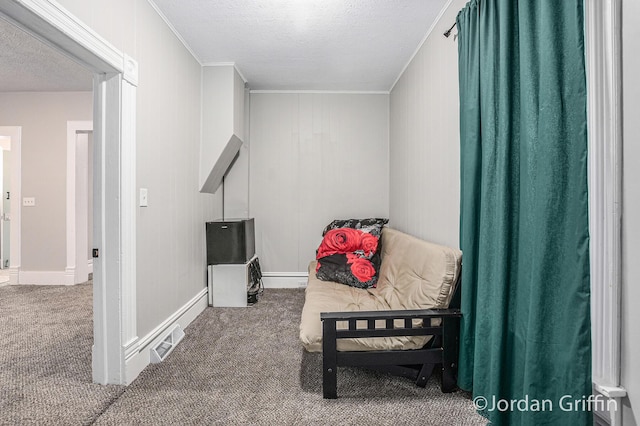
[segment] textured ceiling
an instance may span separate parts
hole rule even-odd
[[[284,90],[319,90],[386,91],[390,89],[435,20],[447,0],[165,0],[152,0],[202,64],[234,62],[253,89]]]
[[[93,75],[84,68],[33,37],[22,30],[7,22],[0,17],[0,92],[43,91],[91,91]]]
[[[253,89],[282,90],[316,90],[383,91],[389,90],[445,4],[446,0],[164,0],[153,0],[157,6],[201,63],[235,63]],[[0,18],[0,92],[17,91],[77,91],[92,90],[92,75],[81,66]]]

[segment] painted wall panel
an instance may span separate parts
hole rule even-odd
[[[59,4],[77,17],[102,37],[123,52],[133,57],[137,56],[136,27],[139,6],[145,11],[148,7],[148,0],[94,0],[90,1],[84,0],[57,0]]]
[[[36,201],[35,207],[22,207],[21,238],[21,270],[26,271],[65,271],[66,264],[66,189],[67,121],[91,121],[93,112],[92,92],[52,92],[46,93],[0,93],[0,126],[22,126],[21,150],[22,164],[22,197],[35,197]]]
[[[243,143],[238,153],[238,157],[228,171],[224,184],[224,196],[223,213],[225,218],[245,218],[249,217],[249,199],[250,151],[250,134],[249,130],[250,122],[249,118],[250,114],[250,92],[248,88],[243,88],[242,85],[236,84],[235,88],[236,92],[236,98],[240,96],[239,89],[242,88],[243,102],[234,104],[234,124],[237,133],[239,130],[239,126],[242,125],[242,135]],[[241,105],[243,109],[242,113],[239,110]],[[238,120],[239,116],[243,120]],[[239,77],[236,72],[237,79]]]
[[[446,38],[442,35],[453,23],[458,12],[466,4],[465,0],[454,0],[444,14],[392,90],[390,104],[390,225],[403,231],[437,243],[458,247],[459,221],[459,118],[457,44],[452,37]]]
[[[201,110],[201,67],[157,13],[147,0],[59,0],[60,4],[83,21],[100,35],[137,61],[139,66],[139,83],[137,95],[137,187],[148,188],[149,206],[137,208],[137,335],[142,338],[191,299],[206,286],[205,222],[221,218],[221,195],[202,194],[198,193]]]
[[[221,218],[221,195],[200,194],[198,177],[200,144],[201,80],[201,67],[182,46],[147,2],[138,3],[136,35],[140,68],[140,81],[138,89],[137,164],[137,186],[149,189],[149,207],[138,207],[137,230],[137,310],[138,336],[144,336],[206,286],[205,221]]]
[[[280,94],[252,93],[251,98],[250,130],[251,140],[250,173],[250,215],[256,218],[256,249],[266,272],[306,272],[308,264],[315,256],[315,250],[320,242],[322,228],[334,218],[367,217],[388,217],[388,95],[332,94]]]

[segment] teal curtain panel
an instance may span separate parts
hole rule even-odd
[[[473,392],[475,407],[495,425],[590,425],[591,363],[587,156],[586,84],[584,51],[583,8],[582,0],[473,0],[457,15],[459,59],[461,171],[460,243],[463,253],[461,346],[458,385]]]

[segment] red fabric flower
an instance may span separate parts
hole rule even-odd
[[[361,231],[349,228],[340,228],[331,230],[326,233],[322,242],[318,249],[316,259],[327,256],[339,253],[345,253],[352,252],[359,249],[361,237],[360,238]]]
[[[378,245],[378,238],[377,238],[369,233],[362,233],[360,245],[365,254],[365,256],[370,257],[376,252]]]
[[[351,271],[354,276],[361,282],[366,282],[371,280],[375,274],[375,270],[372,264],[369,260],[362,258],[356,257],[351,264]]]
[[[347,263],[348,264],[353,264],[356,259],[360,259],[360,256],[357,255],[353,253],[346,253]]]

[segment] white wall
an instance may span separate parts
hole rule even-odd
[[[308,263],[315,258],[315,250],[320,242],[322,230],[332,219],[358,217],[388,217],[388,95],[368,94],[332,94],[252,93],[250,120],[251,150],[250,154],[250,215],[256,219],[256,249],[265,272],[306,272]]]
[[[446,38],[442,35],[455,21],[457,13],[466,4],[466,0],[454,0],[444,13],[391,92],[390,111],[390,226],[427,240],[458,248],[459,224],[459,115],[457,50],[458,46],[452,37]]]
[[[220,195],[200,194],[198,185],[201,97],[201,66],[170,30],[147,0],[58,0],[62,5],[119,49],[139,62],[139,84],[137,94],[137,187],[148,188],[149,207],[138,207],[137,224],[137,334],[141,339],[206,287],[205,222],[219,218],[221,214]]]
[[[249,125],[250,127],[250,93],[248,88],[244,90],[244,111],[242,115],[244,120],[243,143],[239,151],[239,155],[235,162],[228,172],[224,182],[224,217],[228,219],[233,218],[245,218],[249,217],[249,200],[250,136]]]
[[[638,359],[640,355],[640,333],[637,328],[640,323],[640,310],[638,306],[640,298],[640,227],[638,219],[640,215],[640,167],[640,147],[638,143],[638,135],[640,135],[640,84],[637,79],[640,74],[640,10],[640,1],[623,0],[623,41],[623,152],[623,188],[622,255],[622,352],[621,384],[628,390],[628,398],[623,401],[623,425],[628,426],[640,424],[640,363]]]
[[[149,5],[147,0],[57,0],[57,2],[121,51],[136,59],[140,50],[145,47],[136,38],[140,33],[139,29],[144,27],[143,23],[137,22],[140,17],[144,19],[148,12]]]
[[[137,168],[137,185],[149,189],[149,207],[138,208],[137,233],[137,306],[138,336],[142,337],[191,299],[206,286],[205,221],[219,218],[221,213],[220,195],[199,194],[199,178],[201,66],[182,45],[146,1],[137,1],[135,30],[137,57],[140,69],[138,93]],[[122,12],[132,11],[131,5]]]
[[[91,92],[60,92],[40,93],[30,92],[28,93],[0,93],[0,126],[22,126],[21,148],[22,170],[22,197],[34,197],[36,202],[35,207],[22,207],[21,232],[21,271],[65,271],[66,263],[66,191],[67,121],[91,121],[93,112],[93,98]]]

